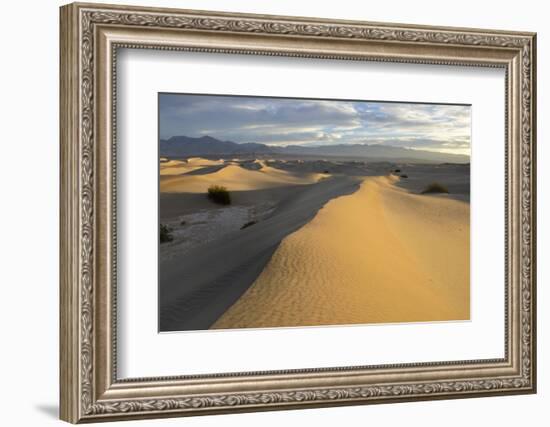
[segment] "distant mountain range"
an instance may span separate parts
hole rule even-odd
[[[283,146],[270,146],[258,143],[237,143],[230,141],[222,141],[209,136],[195,138],[184,136],[174,136],[166,140],[160,139],[160,156],[167,157],[212,156],[244,156],[267,155],[306,157],[329,157],[348,158],[375,161],[408,162],[423,163],[470,163],[470,157],[463,155],[451,154],[375,144],[347,144],[316,146],[301,146],[295,145]]]

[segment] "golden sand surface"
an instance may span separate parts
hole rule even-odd
[[[316,173],[302,173],[298,174],[274,168],[266,165],[261,161],[262,168],[255,170],[246,169],[236,164],[228,163],[228,165],[217,171],[210,173],[191,175],[163,176],[161,172],[160,191],[167,193],[206,193],[208,189],[211,185],[221,185],[227,187],[229,191],[240,191],[264,189],[289,185],[298,185],[314,183],[327,175]]]
[[[160,176],[168,176],[179,175],[210,166],[220,165],[224,164],[224,160],[212,160],[196,157],[187,159],[187,161],[177,160],[171,160],[161,157],[160,170]]]
[[[425,195],[413,194],[394,185],[398,177],[367,177],[354,194],[333,199],[322,208],[310,222],[284,239],[258,278],[239,300],[224,313],[212,327],[218,329],[401,322],[463,320],[470,317],[470,250],[470,211],[468,203],[454,200],[445,195]]]

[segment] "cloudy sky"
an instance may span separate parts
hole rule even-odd
[[[208,135],[221,140],[230,140],[238,143],[255,142],[271,145],[300,145],[365,144],[380,144],[459,154],[470,155],[470,106],[350,101],[316,100],[227,96],[174,94],[159,94],[160,137],[164,139],[180,135],[195,137]]]

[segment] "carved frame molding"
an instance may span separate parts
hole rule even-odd
[[[313,19],[84,4],[71,4],[61,8],[61,419],[74,422],[320,406],[461,397],[508,393],[533,393],[536,387],[535,294],[535,34]],[[507,230],[507,255],[506,356],[503,360],[465,361],[373,367],[350,367],[173,378],[149,378],[124,381],[116,379],[116,286],[105,277],[116,278],[115,187],[116,156],[113,149],[116,126],[116,50],[121,47],[308,57],[338,59],[503,67],[507,73]],[[261,378],[274,377],[273,387],[259,386]],[[349,374],[349,385],[333,379]],[[192,37],[179,43],[178,37]],[[249,387],[256,380],[258,387]]]

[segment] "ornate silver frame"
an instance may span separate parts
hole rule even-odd
[[[60,336],[61,419],[74,423],[83,422],[266,410],[528,393],[536,391],[535,286],[536,209],[535,164],[535,83],[536,35],[532,33],[433,27],[302,18],[89,4],[73,4],[61,7],[61,34],[60,133],[61,137]],[[501,359],[246,373],[167,378],[116,379],[116,265],[115,152],[116,52],[119,47],[343,59],[499,67],[506,70],[506,231],[506,322],[505,357]]]

